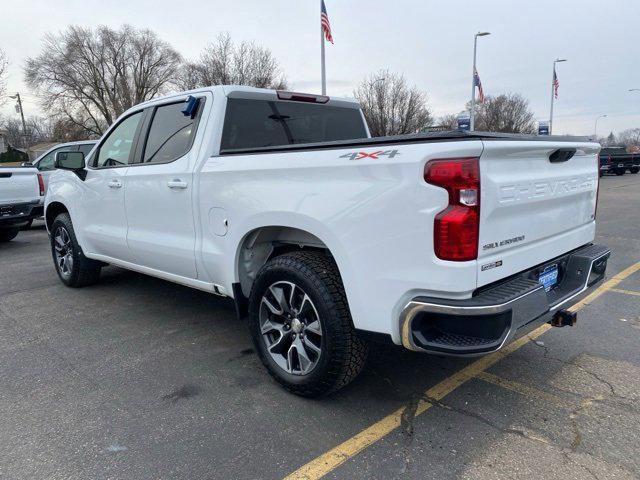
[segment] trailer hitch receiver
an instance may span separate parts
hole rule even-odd
[[[559,310],[553,317],[550,323],[553,327],[557,327],[574,326],[577,321],[577,312],[566,310]]]

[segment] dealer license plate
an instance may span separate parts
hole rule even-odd
[[[557,283],[558,279],[558,265],[552,265],[545,268],[539,275],[538,280],[544,287],[546,292],[550,291],[553,286]]]

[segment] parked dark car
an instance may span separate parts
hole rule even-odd
[[[617,175],[623,175],[627,171],[634,174],[640,173],[640,154],[636,153],[627,153],[624,147],[606,147],[601,150],[599,155],[600,163],[600,176],[606,173],[613,173]]]

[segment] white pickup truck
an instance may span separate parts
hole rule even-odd
[[[0,242],[6,242],[15,238],[22,227],[26,226],[36,218],[41,217],[43,213],[44,184],[42,177],[34,167],[6,166],[0,165]]]
[[[371,139],[360,108],[353,100],[232,86],[215,86],[151,101],[128,110],[107,132],[85,160],[81,151],[56,155],[57,172],[50,181],[45,214],[57,273],[66,286],[79,287],[96,281],[103,265],[112,264],[234,299],[240,316],[246,316],[257,352],[270,373],[291,392],[308,396],[327,394],[349,383],[362,369],[370,340],[389,341],[415,351],[474,356],[494,351],[545,322],[558,326],[574,324],[576,315],[566,310],[605,276],[609,249],[594,243],[598,180],[598,144],[564,137],[536,137],[478,133],[443,132]]]

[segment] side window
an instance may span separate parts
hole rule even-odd
[[[142,119],[142,110],[126,118],[109,134],[100,147],[94,163],[94,167],[109,167],[120,166],[129,164],[130,153],[133,147],[133,143],[137,129]]]
[[[58,152],[70,151],[72,147],[61,147],[54,150],[49,153],[40,160],[37,165],[37,169],[40,171],[47,171],[54,170],[54,166],[55,156]]]
[[[85,156],[86,157],[90,151],[91,151],[94,146],[94,144],[82,144],[78,145],[78,151],[82,152]]]
[[[191,148],[197,127],[198,113],[192,118],[182,113],[185,103],[181,102],[157,107],[152,119],[143,155],[143,163],[168,163],[185,155]],[[197,109],[201,109],[201,101]]]

